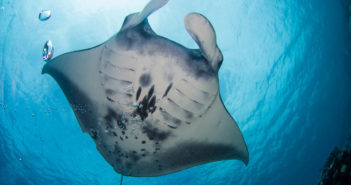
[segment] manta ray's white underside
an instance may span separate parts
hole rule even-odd
[[[249,160],[248,151],[240,131],[234,120],[226,110],[220,98],[218,80],[218,71],[222,61],[222,55],[216,44],[215,32],[207,19],[201,15],[196,13],[189,14],[185,19],[185,25],[187,30],[201,48],[197,50],[188,49],[174,42],[159,36],[153,32],[147,20],[147,16],[168,2],[164,0],[152,0],[141,13],[132,14],[126,18],[121,31],[99,46],[85,50],[68,53],[55,58],[44,66],[43,73],[47,73],[54,77],[64,92],[72,107],[83,131],[89,133],[96,143],[97,148],[103,156],[113,167],[119,173],[129,176],[156,176],[163,175],[208,162],[231,159],[238,159],[247,164]]]

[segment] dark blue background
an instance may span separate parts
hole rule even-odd
[[[350,144],[351,110],[351,71],[350,16],[348,0],[257,0],[253,1],[245,0],[202,1],[198,0],[171,0],[168,4],[150,17],[150,24],[157,33],[193,48],[197,47],[193,40],[188,36],[183,25],[183,19],[186,14],[192,12],[200,12],[211,21],[216,31],[218,43],[224,55],[224,61],[219,74],[221,95],[228,110],[236,119],[247,143],[250,154],[250,164],[246,167],[241,161],[223,161],[199,166],[166,176],[151,178],[139,178],[125,177],[124,185],[187,184],[191,185],[214,184],[222,185],[231,184],[275,184],[279,185],[316,184],[320,177],[323,166],[331,150],[336,146],[343,147]],[[142,10],[148,0],[25,0],[0,0],[0,184],[8,185],[17,184],[36,184],[40,185],[53,184],[119,184],[120,177],[100,155],[96,149],[95,144],[87,134],[82,133],[67,101],[55,81],[47,75],[40,75],[44,63],[41,58],[41,51],[45,41],[51,39],[55,48],[55,56],[67,52],[94,46],[106,40],[119,30],[125,15]],[[52,16],[48,21],[42,22],[38,20],[38,14],[43,8],[52,10]]]

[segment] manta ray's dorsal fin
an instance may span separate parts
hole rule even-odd
[[[210,63],[214,70],[218,70],[223,60],[223,56],[216,43],[216,35],[214,30],[209,20],[202,15],[198,13],[191,13],[186,16],[184,20],[184,24],[186,29],[190,35],[196,42],[200,48],[204,56]]]
[[[127,17],[126,18],[124,22],[121,30],[125,30],[129,28],[133,27],[139,24],[144,21],[147,17],[160,8],[166,4],[167,4],[168,0],[151,0],[145,7],[141,12],[132,14]]]

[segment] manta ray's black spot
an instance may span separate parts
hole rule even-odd
[[[116,132],[112,131],[114,132],[112,132],[114,136],[117,136]]]
[[[186,111],[184,111],[186,116],[184,116],[188,119],[194,118],[193,117],[194,114],[191,112],[184,110]]]
[[[148,116],[147,107],[148,103],[148,99],[146,95],[141,102],[140,102],[138,107],[136,109],[132,114],[133,117],[135,117],[135,115],[139,115],[141,120],[144,121],[144,119]]]
[[[151,140],[159,141],[163,141],[167,139],[170,135],[171,133],[168,131],[162,131],[157,128],[158,127],[154,127],[150,124],[145,125],[147,126],[142,127],[143,134],[144,133],[146,133],[146,136]],[[150,139],[151,138],[153,139]]]
[[[91,129],[90,132],[90,136],[95,140],[97,137],[97,132],[93,129]]]
[[[174,84],[170,83],[167,88],[165,92],[164,93],[162,98],[165,98],[163,97],[167,96],[168,93],[172,87],[172,85]]]
[[[120,140],[124,141],[122,140],[124,140],[122,136],[120,136]]]
[[[155,107],[156,101],[156,96],[153,96],[148,104],[148,109],[150,113],[154,113],[155,109],[156,111],[156,105]]]
[[[148,95],[148,99],[151,98],[152,94],[153,96],[154,90],[154,85],[152,85],[152,86],[149,90]]]
[[[150,74],[142,74],[139,79],[139,82],[141,86],[146,87],[150,85],[152,80]]]
[[[142,90],[142,89],[139,85],[139,87],[136,93],[136,100],[137,102],[139,98]]]
[[[144,140],[140,143],[145,144],[147,142]]]
[[[177,127],[166,124],[169,128],[173,129],[177,129]]]
[[[118,122],[117,123],[118,127],[124,130],[128,129],[127,128],[125,123],[126,123],[129,121],[125,119],[120,119],[116,121]]]
[[[133,162],[137,162],[140,158],[139,155],[137,155],[136,151],[132,151],[127,154],[131,157],[130,158]]]
[[[114,144],[114,149],[113,153],[115,154],[119,154],[121,150],[121,149],[117,143],[115,146]]]
[[[121,122],[121,120],[122,116],[110,108],[109,108],[106,115],[104,116],[105,122],[106,120],[107,129],[109,129],[113,128],[113,125],[112,124],[117,122],[117,125],[122,129],[126,129],[126,125]]]
[[[143,99],[139,102],[139,106],[135,109],[131,115],[132,117],[136,117],[136,115],[139,115],[140,119],[143,121],[147,118],[149,113],[153,114],[156,109],[156,105],[155,107],[156,101],[156,96],[152,96],[154,93],[154,84],[149,90],[147,95],[145,95]]]
[[[114,93],[116,92],[111,89],[107,89],[106,88],[105,93],[110,96],[114,94],[116,94]]]
[[[109,97],[106,97],[107,100],[111,102],[116,102],[114,100]]]

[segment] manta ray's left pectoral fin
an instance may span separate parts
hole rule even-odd
[[[211,64],[212,68],[216,71],[218,71],[220,67],[223,60],[223,57],[221,52],[216,43],[216,35],[213,27],[207,18],[202,15],[198,13],[190,13],[185,17],[184,22],[185,27],[187,31],[190,35],[193,38],[200,48],[203,54],[207,61]]]

